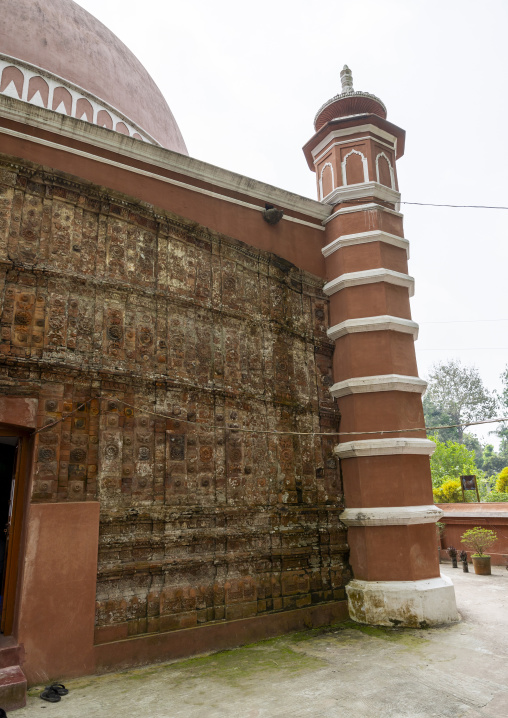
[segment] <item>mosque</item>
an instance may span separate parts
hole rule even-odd
[[[317,200],[306,198],[189,157],[178,125],[160,91],[137,59],[110,31],[72,0],[3,0],[0,21],[0,519],[5,529],[1,546],[0,705],[10,709],[23,705],[28,685],[219,650],[280,633],[345,619],[380,625],[427,626],[458,620],[453,585],[439,574],[435,524],[442,512],[433,505],[428,461],[434,445],[426,439],[414,345],[418,330],[409,310],[415,280],[408,274],[409,241],[404,238],[396,164],[404,152],[405,131],[388,121],[384,103],[369,92],[354,91],[350,69],[341,71],[342,90],[319,109],[303,156],[316,176]]]

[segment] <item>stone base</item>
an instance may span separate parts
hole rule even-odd
[[[415,581],[391,581],[383,582],[352,580],[346,588],[350,617],[356,622],[373,625],[416,627],[423,627],[456,622],[460,619],[456,607],[454,587],[450,579],[443,575],[439,578]]]

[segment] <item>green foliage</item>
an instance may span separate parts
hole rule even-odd
[[[498,398],[502,413],[503,416],[508,416],[508,365],[501,375],[501,380],[503,388]],[[496,432],[501,439],[501,447],[500,454],[504,456],[508,462],[508,422],[500,423]]]
[[[436,488],[433,488],[433,495],[435,503],[461,503],[464,501],[462,493],[460,481],[453,479],[449,479],[440,486]]]
[[[479,474],[478,470],[475,464],[475,452],[469,450],[462,444],[450,441],[444,442],[437,441],[437,437],[431,437],[436,443],[436,450],[430,459],[432,482],[434,488],[438,488],[446,481],[450,479],[458,479],[461,475],[474,474]]]
[[[508,493],[503,493],[495,491],[488,492],[484,497],[480,497],[482,502],[508,502]]]
[[[423,399],[423,407],[426,427],[446,426],[456,423],[451,415],[441,410],[441,408],[434,404],[427,393]],[[459,431],[457,427],[432,430],[437,437],[439,441],[459,441]]]
[[[487,444],[484,449],[482,460],[482,468],[489,477],[499,473],[506,464],[506,458],[495,452],[493,445]]]
[[[481,556],[486,555],[484,551],[488,550],[497,540],[497,534],[491,530],[479,527],[475,527],[468,530],[461,536],[461,542],[465,544],[467,548],[475,552],[473,555]]]
[[[438,412],[442,417],[450,419],[444,423],[461,424],[456,429],[456,435],[451,438],[456,438],[459,442],[463,441],[464,428],[468,423],[492,417],[496,410],[498,403],[498,397],[487,390],[484,386],[477,368],[462,365],[460,361],[452,360],[448,362],[443,362],[434,366],[430,374],[426,396],[424,400],[430,418],[430,411]],[[508,399],[508,384],[507,386],[507,401]]]
[[[474,451],[475,457],[475,463],[478,469],[483,469],[483,457],[484,447],[476,435],[468,432],[464,432],[462,442],[466,447],[469,451]]]
[[[495,491],[501,493],[508,493],[508,467],[506,467],[501,470],[497,479],[495,487]]]
[[[504,467],[496,479],[495,487],[488,492],[482,497],[482,501],[489,502],[508,502],[508,467]]]

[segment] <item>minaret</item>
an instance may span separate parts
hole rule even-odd
[[[323,254],[326,262],[327,282],[323,290],[330,298],[330,338],[335,341],[333,394],[341,410],[340,440],[334,450],[341,463],[346,508],[340,518],[347,525],[353,579],[347,587],[350,615],[358,622],[385,625],[426,626],[458,620],[454,589],[449,579],[440,575],[435,524],[443,512],[433,505],[429,458],[435,447],[423,431],[410,431],[425,426],[421,398],[427,384],[418,377],[414,344],[419,327],[411,318],[409,297],[413,294],[414,280],[408,273],[409,242],[404,237],[395,161],[403,155],[405,132],[386,120],[386,109],[381,100],[369,93],[354,91],[351,71],[345,66],[341,73],[342,92],[323,105],[315,118],[315,134],[303,149],[309,165],[316,173],[319,200],[334,207],[325,225]]]

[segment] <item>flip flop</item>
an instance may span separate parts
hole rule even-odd
[[[57,692],[57,691],[50,687],[48,687],[41,693],[40,698],[48,702],[55,703],[61,701],[61,696]]]
[[[45,687],[49,690],[53,690],[61,696],[67,695],[69,692],[68,688],[67,690],[64,685],[60,683],[54,683],[50,685],[52,686]],[[2,718],[1,716],[0,714],[0,718]]]

